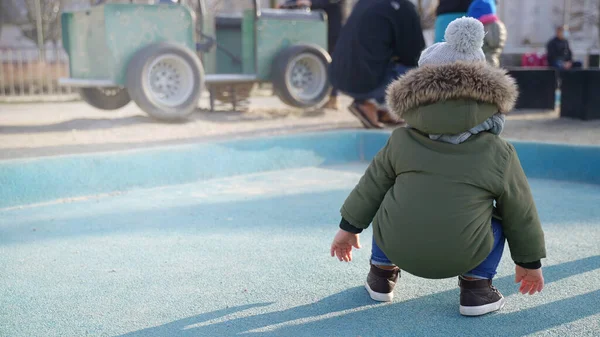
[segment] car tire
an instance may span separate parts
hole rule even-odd
[[[184,46],[167,42],[161,42],[147,47],[136,53],[128,65],[126,77],[126,86],[130,96],[142,110],[152,117],[160,120],[169,121],[185,120],[196,109],[203,89],[204,73],[200,60],[193,52]]]
[[[83,100],[93,107],[104,110],[114,110],[119,109],[127,105],[131,100],[130,96],[125,88],[114,87],[106,88],[91,87],[87,88],[81,88],[79,91]]]
[[[328,53],[320,47],[312,45],[294,45],[283,50],[277,55],[273,64],[271,77],[275,94],[285,103],[291,106],[299,108],[317,108],[323,105],[331,92],[331,88],[327,70],[331,59]]]

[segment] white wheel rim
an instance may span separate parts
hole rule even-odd
[[[285,78],[287,88],[294,99],[303,102],[313,101],[319,97],[326,85],[326,69],[325,65],[321,59],[312,53],[302,53],[293,58],[290,62],[286,70],[286,74]]]
[[[192,68],[184,58],[174,54],[165,54],[155,58],[147,68],[146,76],[142,81],[147,97],[157,105],[169,107],[175,107],[184,103],[191,96],[194,86],[194,76]]]

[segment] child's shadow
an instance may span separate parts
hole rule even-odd
[[[122,337],[161,336],[174,336],[178,337],[197,336],[227,336],[236,335],[250,330],[257,329],[281,323],[328,314],[334,311],[340,311],[376,304],[367,296],[363,287],[355,287],[327,297],[316,302],[279,311],[243,317],[211,324],[203,325],[201,323],[252,308],[267,306],[274,303],[261,303],[244,305],[215,311],[168,323],[164,325],[137,331],[122,335]],[[192,325],[201,325],[196,328]],[[191,327],[184,330],[187,326]]]
[[[542,331],[600,313],[600,290],[594,291],[541,305],[528,309],[510,312],[510,310],[473,319],[460,316],[458,312],[458,288],[388,305],[378,305],[369,298],[363,287],[355,287],[322,299],[317,302],[280,311],[254,315],[193,327],[183,330],[185,326],[196,324],[235,312],[255,307],[270,305],[266,303],[242,306],[213,312],[130,333],[123,336],[230,336],[242,334],[252,336],[446,336],[473,335],[520,336]],[[600,269],[600,255],[547,267],[543,270],[548,284],[568,277],[594,270]],[[516,289],[512,275],[496,279],[495,283],[506,295],[510,295],[508,289]],[[512,301],[517,302],[517,298],[511,298],[508,307]]]

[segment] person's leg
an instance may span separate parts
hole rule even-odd
[[[496,275],[496,271],[503,253],[505,243],[505,239],[500,221],[492,218],[492,228],[494,235],[494,245],[492,250],[486,259],[479,265],[464,275],[459,276],[460,294],[460,314],[467,316],[477,316],[482,315],[499,310],[504,306],[505,300],[501,293],[492,285],[492,278]]]
[[[385,269],[390,269],[385,267],[395,267],[395,265],[389,260],[385,254],[378,246],[376,242],[374,237],[373,236],[372,243],[372,247],[370,263],[374,265],[383,267]]]
[[[398,63],[391,63],[387,70],[384,82],[374,93],[375,96],[374,99],[377,103],[381,109],[387,109],[386,104],[386,97],[387,87],[401,76],[407,72],[410,68]]]
[[[387,302],[393,300],[393,289],[400,276],[400,269],[392,263],[378,246],[374,238],[372,241],[371,264],[370,270],[365,285],[366,289],[373,300]]]
[[[501,222],[495,219],[492,219],[492,228],[494,235],[494,244],[493,248],[491,252],[485,260],[479,265],[472,270],[462,276],[483,279],[492,279],[496,275],[496,271],[501,259],[504,250],[505,242],[505,238],[503,233],[502,226]]]
[[[436,19],[434,26],[434,43],[442,42],[444,39],[444,37],[446,26],[443,16],[438,16]]]
[[[368,128],[384,128],[383,122],[397,125],[398,121],[389,114],[385,101],[387,86],[407,71],[409,68],[396,63],[390,63],[385,75],[382,83],[376,88],[369,92],[362,94],[345,93],[354,98],[354,102],[349,108],[352,113]]]
[[[338,95],[338,91],[334,86],[329,96],[329,100],[327,102],[324,106],[325,109],[338,110],[339,108]]]
[[[437,16],[435,23],[435,28],[434,26],[435,32],[434,43],[443,42],[444,40],[445,33],[447,26],[454,20],[466,16],[466,13],[448,13],[442,14]]]
[[[355,94],[346,92],[344,93],[354,99],[353,103],[348,107],[349,111],[356,117],[357,117],[366,128],[374,128],[379,129],[385,126],[378,121],[378,114],[377,105],[372,102],[370,94]]]
[[[328,17],[328,54],[333,55],[335,47],[341,31],[343,19],[343,13],[342,2],[336,4],[332,4],[327,7],[326,13]],[[338,92],[337,88],[333,87],[330,96],[329,100],[324,107],[327,109],[331,109],[336,110],[339,108],[338,99]]]
[[[390,125],[397,125],[404,124],[404,120],[400,119],[390,112],[386,100],[386,93],[387,87],[401,76],[411,69],[401,64],[392,64],[388,70],[386,77],[386,84],[382,87],[383,89],[379,97],[374,101],[377,105],[378,109],[378,121],[385,124]]]

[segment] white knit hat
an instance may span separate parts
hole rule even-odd
[[[486,60],[482,48],[485,34],[483,24],[477,19],[466,17],[462,17],[451,22],[446,29],[444,37],[445,41],[434,44],[423,51],[418,62],[419,66],[428,65],[438,65],[452,63],[457,61],[472,62],[485,62]]]

